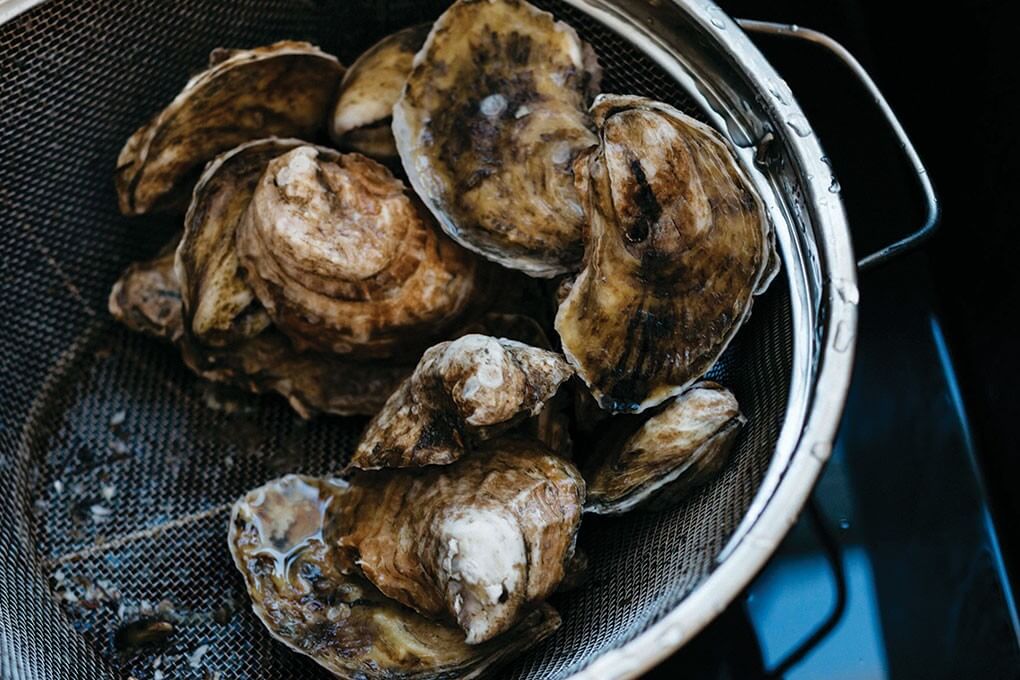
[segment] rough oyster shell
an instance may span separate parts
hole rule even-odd
[[[154,259],[133,263],[128,267],[114,285],[108,300],[108,307],[112,316],[132,330],[162,340],[177,342],[182,336],[182,310],[180,289],[173,265],[177,243],[176,238],[161,249]]]
[[[601,77],[594,54],[572,28],[522,0],[461,0],[450,7],[437,21],[417,57],[404,90],[393,111],[393,133],[407,177],[448,234],[463,245],[499,263],[542,278],[577,269],[583,253],[581,237],[584,214],[572,181],[572,161],[581,151],[596,144],[586,106]]]
[[[481,645],[468,645],[460,628],[429,620],[387,598],[362,578],[339,571],[334,546],[334,517],[349,489],[344,482],[289,475],[249,492],[235,504],[230,523],[228,545],[236,566],[243,575],[254,611],[273,637],[300,654],[305,654],[339,678],[354,680],[425,680],[429,678],[475,678],[549,636],[559,625],[559,616],[549,605],[541,605],[524,616],[518,625],[499,637]]]
[[[344,70],[336,58],[305,42],[283,41],[249,50],[214,50],[209,68],[190,79],[181,92],[167,107],[131,136],[118,157],[115,179],[121,213],[136,216],[159,208],[183,208],[202,167],[218,154],[250,140],[272,136],[314,138],[322,131]]]
[[[559,354],[514,341],[470,333],[454,341],[440,343],[426,351],[411,377],[402,383],[368,425],[350,463],[352,467],[366,469],[444,465],[454,462],[471,450],[475,442],[493,437],[528,417],[538,414],[573,371]]]
[[[456,621],[466,633],[468,644],[480,644],[513,627],[530,608],[552,594],[562,581],[573,553],[584,497],[584,481],[573,465],[549,452],[537,441],[501,439],[490,442],[484,450],[450,465],[421,468],[356,473],[337,507],[337,541],[345,572],[362,574],[384,593],[430,617],[444,616]]]
[[[331,137],[343,147],[362,153],[379,161],[390,162],[398,158],[391,126],[393,106],[399,98],[412,67],[413,58],[424,42],[431,28],[429,23],[403,29],[384,38],[362,54],[346,72],[340,87],[340,94],[332,114]]]
[[[269,325],[270,319],[241,274],[235,247],[236,231],[248,207],[257,184],[266,166],[272,159],[307,143],[300,140],[271,138],[245,143],[219,156],[207,165],[195,187],[191,203],[186,216],[183,236],[177,250],[176,271],[181,287],[184,322],[188,331],[198,341],[209,346],[221,346],[260,334]]]
[[[642,98],[606,95],[598,97],[592,111],[600,135],[600,145],[576,159],[575,174],[589,224],[584,267],[559,309],[555,324],[567,357],[605,410],[639,412],[683,391],[714,364],[750,313],[752,299],[770,275],[772,238],[763,204],[723,139],[712,129],[667,105]]]
[[[237,252],[247,280],[277,327],[291,338],[298,348],[361,356],[385,357],[400,353],[415,354],[451,330],[476,308],[491,270],[486,263],[442,236],[403,185],[382,165],[357,153],[337,155],[302,146],[270,162],[261,178],[237,234]]]
[[[287,338],[271,327],[256,336],[219,349],[198,343],[183,331],[180,290],[174,266],[176,243],[172,242],[156,259],[131,265],[114,286],[109,299],[109,310],[114,317],[132,329],[177,344],[188,367],[206,379],[234,384],[256,393],[275,392],[280,393],[301,416],[308,418],[318,412],[327,412],[339,415],[375,414],[393,391],[413,371],[413,365],[394,361],[348,360],[339,356],[295,350]]]
[[[621,514],[641,504],[652,509],[662,509],[679,502],[693,490],[716,475],[725,463],[740,431],[746,421],[734,396],[722,386],[710,381],[703,381],[693,386],[660,411],[637,424],[628,416],[619,416],[609,423],[612,431],[603,434],[592,458],[585,462],[584,471],[588,492],[585,510],[599,514]]]

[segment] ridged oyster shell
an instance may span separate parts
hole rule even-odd
[[[746,421],[734,396],[718,383],[703,381],[693,386],[650,417],[618,416],[609,422],[608,431],[602,432],[591,458],[585,462],[583,470],[588,487],[586,510],[598,514],[621,514],[641,505],[655,510],[666,508],[684,499],[693,490],[715,476],[726,461],[739,433]]]
[[[451,464],[473,449],[479,441],[491,438],[527,418],[538,414],[573,372],[561,355],[512,340],[470,333],[454,341],[439,343],[426,351],[412,375],[402,383],[368,425],[349,464],[356,468],[413,467]],[[561,434],[552,430],[546,439],[553,441]],[[547,424],[541,431],[551,430],[555,424]]]
[[[480,304],[491,270],[488,264],[444,237],[404,185],[382,165],[359,154],[337,154],[307,146],[298,148],[271,161],[262,175],[237,234],[237,253],[247,280],[277,329],[289,336],[298,348],[364,357],[415,355],[463,322]]]
[[[337,546],[343,556],[344,571],[362,574],[384,593],[430,617],[442,617],[455,622],[465,631],[468,644],[480,644],[512,628],[533,607],[551,595],[562,581],[572,557],[585,494],[583,480],[575,467],[534,440],[501,438],[488,442],[485,449],[449,465],[371,472],[357,471],[337,508]]]
[[[337,59],[304,42],[283,41],[249,50],[215,50],[211,56],[209,68],[190,79],[183,89],[169,105],[130,137],[118,157],[115,181],[121,213],[128,215],[139,215],[158,209],[181,209],[185,207],[192,188],[204,165],[218,154],[250,140],[273,136],[315,139],[322,135],[344,69]]]
[[[185,218],[184,232],[177,250],[176,273],[180,283],[184,320],[187,331],[198,341],[209,346],[222,346],[257,335],[268,327],[270,319],[241,274],[241,266],[236,254],[235,239],[238,227],[247,210],[261,175],[271,160],[306,143],[300,140],[271,138],[245,143],[219,156],[208,164],[195,187],[191,203]]]
[[[570,27],[522,0],[458,0],[438,19],[417,57],[405,88],[393,111],[393,130],[400,156],[410,182],[451,238],[501,264],[540,278],[578,269],[583,251],[581,236],[584,216],[572,179],[572,160],[583,150],[597,143],[586,107],[599,82],[600,72],[593,52]]]
[[[393,391],[413,371],[414,365],[398,361],[350,360],[335,355],[297,351],[286,337],[271,327],[256,336],[222,347],[210,347],[195,340],[183,328],[180,288],[174,267],[177,242],[173,241],[155,259],[131,265],[113,287],[108,304],[112,316],[133,330],[177,344],[188,367],[205,379],[233,384],[256,393],[273,392],[281,394],[302,417],[308,418],[321,411],[341,415],[372,415],[378,411]]]
[[[340,94],[332,114],[331,137],[344,148],[357,151],[377,160],[389,163],[399,158],[391,128],[393,106],[400,97],[415,55],[421,47],[431,29],[430,23],[407,28],[385,37],[362,54],[346,72],[340,87]]]
[[[346,680],[426,680],[440,677],[454,679],[476,678],[497,665],[508,661],[552,634],[560,624],[559,616],[549,605],[540,605],[525,615],[516,626],[486,644],[468,645],[459,627],[429,620],[386,597],[362,577],[340,571],[336,546],[336,515],[344,506],[350,488],[342,481],[289,475],[249,492],[234,505],[227,542],[235,563],[244,578],[254,611],[273,637],[291,649],[309,657],[337,677]]]
[[[591,108],[601,143],[576,159],[575,175],[589,224],[584,266],[558,310],[555,325],[566,355],[604,410],[637,413],[681,392],[711,368],[749,315],[753,296],[762,290],[772,272],[772,235],[763,203],[724,140],[712,129],[668,105],[638,97],[603,95]]]

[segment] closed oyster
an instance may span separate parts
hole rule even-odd
[[[600,145],[576,159],[575,174],[589,224],[585,265],[559,309],[555,324],[566,355],[604,410],[638,412],[678,394],[712,367],[750,313],[752,298],[770,277],[771,232],[762,202],[722,138],[710,128],[667,105],[638,97],[600,96],[591,110],[600,134]]]
[[[306,143],[299,140],[269,138],[243,144],[219,156],[207,165],[196,185],[186,217],[184,233],[177,251],[176,271],[181,287],[184,320],[187,330],[198,341],[206,345],[221,346],[260,334],[270,323],[269,317],[242,276],[235,246],[237,228],[247,209],[257,184],[270,160]]]
[[[114,285],[108,300],[108,307],[112,316],[132,330],[155,338],[172,342],[178,341],[182,334],[181,293],[173,267],[177,243],[176,238],[161,250],[154,259],[131,264]]]
[[[155,209],[183,208],[204,165],[218,154],[250,140],[272,136],[316,138],[325,130],[325,123],[344,69],[335,58],[304,42],[284,41],[248,50],[215,50],[208,69],[190,79],[181,92],[167,107],[131,136],[118,157],[115,179],[121,213],[128,215],[140,215]]]
[[[109,310],[113,316],[133,330],[177,344],[188,367],[206,379],[234,384],[256,393],[275,392],[281,394],[300,415],[307,418],[319,412],[347,415],[376,413],[394,390],[414,369],[405,362],[353,361],[335,355],[296,351],[285,336],[270,327],[255,337],[219,348],[203,345],[183,331],[180,289],[174,268],[176,240],[152,260],[131,265],[114,286],[109,299]]]
[[[426,351],[414,372],[393,394],[367,427],[350,463],[352,467],[366,469],[444,465],[454,462],[471,450],[475,442],[491,438],[530,416],[536,415],[573,372],[559,354],[514,341],[470,333],[454,341],[440,343]]]
[[[332,115],[331,135],[338,144],[384,162],[396,160],[398,156],[391,128],[393,106],[399,98],[411,68],[413,59],[425,40],[431,28],[428,23],[401,30],[384,38],[362,54],[346,72],[340,87],[340,94]]]
[[[261,178],[237,234],[237,252],[247,280],[277,328],[289,336],[297,347],[372,358],[415,354],[463,322],[480,301],[490,269],[484,262],[442,236],[403,185],[383,166],[359,154],[334,155],[306,145],[272,160]]]
[[[582,235],[584,216],[572,179],[572,160],[583,150],[597,143],[586,108],[590,97],[597,89],[601,74],[593,51],[565,24],[522,0],[459,0],[438,19],[417,57],[402,95],[393,110],[393,132],[402,163],[415,190],[428,205],[448,234],[463,245],[501,264],[540,278],[578,269],[583,252]]]
[[[592,457],[583,468],[588,487],[586,510],[599,514],[621,514],[641,504],[653,509],[662,509],[679,502],[693,490],[716,475],[724,464],[746,419],[741,413],[736,399],[729,391],[714,382],[702,381],[679,396],[661,411],[637,424],[627,416],[618,417],[609,423],[611,430],[601,438]]]
[[[449,617],[465,631],[468,644],[480,644],[512,628],[533,607],[553,593],[562,581],[572,557],[584,499],[584,481],[573,465],[549,452],[539,442],[516,439],[501,439],[490,442],[484,450],[451,465],[380,472],[358,472],[352,479],[350,488],[337,504],[337,544],[345,573],[361,573],[385,594],[429,617]]]
[[[336,554],[335,517],[349,491],[345,482],[289,475],[249,492],[234,505],[227,542],[235,564],[243,576],[254,612],[275,639],[297,652],[308,656],[337,677],[346,680],[424,680],[434,678],[476,678],[549,636],[559,626],[560,618],[549,605],[541,605],[523,616],[519,623],[500,637],[479,645],[467,645],[463,631],[454,626],[429,620],[388,598],[361,577],[339,571]]]

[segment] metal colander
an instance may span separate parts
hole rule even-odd
[[[283,0],[17,0],[0,5],[0,320],[0,674],[5,678],[324,678],[316,665],[273,642],[249,609],[242,581],[230,561],[225,542],[229,504],[246,491],[284,472],[323,474],[342,467],[365,420],[324,417],[305,424],[277,397],[260,398],[214,389],[184,369],[177,352],[117,326],[104,309],[111,284],[129,262],[151,256],[180,226],[169,217],[124,218],[118,213],[111,175],[117,153],[131,132],[169,101],[215,46],[249,47],[287,38],[312,41],[347,63],[386,32],[435,17],[445,4],[413,0],[345,1]],[[564,619],[558,634],[505,671],[512,678],[619,677],[634,675],[684,642],[726,605],[760,568],[798,512],[828,453],[848,383],[855,327],[855,274],[843,212],[817,142],[787,88],[731,20],[705,2],[552,0],[539,3],[573,25],[597,50],[607,73],[604,90],[661,98],[727,133],[767,201],[785,267],[712,375],[734,391],[750,421],[724,474],[674,512],[585,519],[580,540],[592,566],[587,588],[553,598]],[[118,654],[114,637],[124,622],[151,615],[171,619],[177,630],[162,650]]]

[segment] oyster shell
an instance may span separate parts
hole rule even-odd
[[[393,109],[393,132],[402,163],[413,186],[451,238],[501,264],[541,278],[577,269],[581,261],[584,214],[572,180],[572,160],[583,150],[597,143],[586,108],[602,77],[594,53],[569,26],[522,0],[459,0],[438,19],[417,57],[402,95]]]
[[[249,492],[234,505],[227,542],[235,564],[243,576],[254,612],[277,641],[311,658],[339,678],[351,680],[406,680],[436,678],[475,678],[549,636],[559,626],[559,617],[551,607],[542,604],[521,618],[520,623],[500,637],[480,645],[466,645],[463,632],[455,626],[431,621],[386,597],[363,578],[339,571],[334,546],[334,517],[349,489],[345,482],[289,475]]]
[[[136,216],[160,208],[183,208],[204,165],[218,154],[250,140],[272,136],[315,138],[322,131],[344,70],[336,58],[305,42],[283,41],[249,50],[215,50],[211,56],[209,68],[190,79],[181,92],[167,107],[131,136],[118,157],[115,181],[121,213]]]
[[[399,98],[412,67],[413,58],[424,42],[431,28],[429,23],[403,29],[384,38],[362,54],[346,72],[340,87],[340,95],[332,113],[331,135],[338,144],[384,162],[396,160],[398,156],[391,128],[393,106]]]
[[[572,557],[584,499],[584,481],[574,467],[533,440],[501,439],[489,442],[485,449],[448,466],[355,473],[350,488],[337,505],[337,544],[344,572],[362,574],[385,594],[429,617],[449,617],[465,631],[468,644],[480,644],[510,629],[534,606],[552,594],[562,581]]]
[[[636,425],[628,416],[618,417],[609,423],[613,430],[602,437],[593,456],[583,467],[588,487],[586,510],[599,514],[621,514],[643,504],[652,509],[662,509],[679,502],[693,490],[716,475],[726,461],[740,431],[746,421],[734,396],[722,386],[710,381],[703,381],[690,388],[659,412]]]
[[[221,348],[205,346],[183,331],[180,290],[174,267],[176,240],[152,260],[131,265],[114,286],[109,299],[109,310],[115,318],[133,330],[177,344],[188,367],[206,379],[234,384],[255,393],[274,392],[281,394],[300,415],[307,418],[319,412],[347,415],[376,413],[394,390],[413,371],[413,365],[394,361],[348,360],[339,356],[295,350],[287,338],[271,327],[256,336]]]
[[[729,147],[715,131],[669,106],[642,97],[600,96],[591,110],[600,134],[600,145],[576,159],[575,174],[590,225],[584,267],[561,305],[555,323],[566,355],[604,410],[639,412],[683,391],[715,363],[749,314],[753,295],[760,291],[771,272],[771,232],[762,201],[738,165]]]
[[[108,300],[108,308],[112,316],[132,330],[164,341],[177,342],[182,336],[182,315],[180,290],[173,266],[177,242],[175,238],[151,260],[136,262],[129,266],[114,285]]]
[[[368,425],[350,463],[352,467],[366,469],[444,465],[454,462],[471,450],[475,442],[493,437],[528,417],[538,414],[546,403],[572,374],[572,370],[559,354],[514,341],[470,333],[454,341],[440,343],[426,351],[411,377],[402,383]]]
[[[257,335],[268,327],[270,319],[241,275],[235,244],[237,228],[247,209],[257,184],[266,166],[272,159],[306,143],[299,140],[270,138],[245,143],[219,156],[208,164],[195,186],[191,203],[186,216],[183,236],[177,250],[176,272],[181,288],[184,320],[187,330],[198,341],[209,346],[221,346]]]
[[[481,260],[442,236],[403,185],[383,166],[359,154],[337,155],[305,145],[271,161],[260,180],[237,234],[237,253],[247,280],[278,329],[288,335],[297,347],[351,355],[383,357],[417,353],[464,321],[480,302],[491,269]]]

